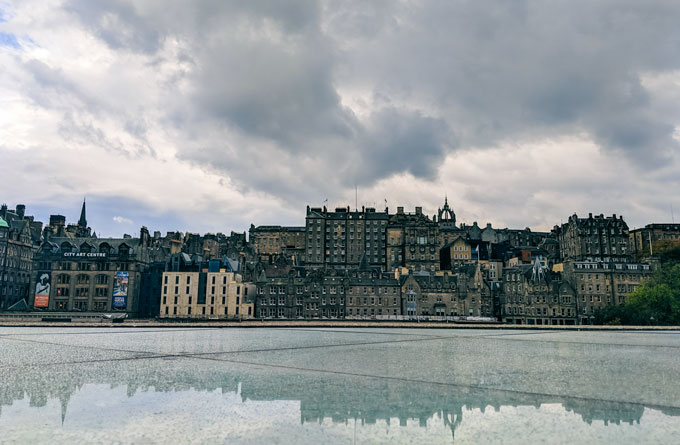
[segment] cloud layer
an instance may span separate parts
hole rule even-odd
[[[355,186],[364,204],[422,205],[432,214],[447,193],[462,220],[547,228],[574,212],[622,212],[632,226],[670,219],[670,205],[680,206],[674,190],[680,185],[679,133],[680,108],[680,5],[664,1],[528,1],[483,3],[472,1],[291,1],[159,1],[29,0],[0,4],[0,105],[0,161],[9,168],[6,200],[27,202],[57,212],[77,207],[82,194],[111,204],[102,206],[101,231],[120,231],[113,217],[127,214],[135,222],[149,221],[162,230],[243,230],[250,224],[302,224],[306,203],[353,204]]]

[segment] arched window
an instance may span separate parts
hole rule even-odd
[[[91,245],[87,243],[83,243],[80,247],[80,252],[85,253],[89,253],[92,251],[92,247]]]
[[[76,284],[81,285],[89,285],[90,279],[89,275],[81,274],[76,277]]]
[[[110,254],[111,250],[111,246],[107,243],[105,242],[99,245],[99,252],[101,253]]]
[[[62,274],[57,276],[57,284],[69,284],[70,282],[70,276],[65,274]]]
[[[70,243],[66,241],[62,243],[60,247],[62,252],[72,252],[73,250],[73,245]]]

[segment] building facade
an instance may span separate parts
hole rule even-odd
[[[337,208],[332,212],[324,208],[312,208],[308,207],[306,218],[306,254],[304,263],[307,267],[316,269],[325,267],[335,269],[349,269],[358,267],[363,255],[367,257],[369,264],[374,267],[385,268],[386,241],[385,237],[388,218],[388,208],[383,212],[378,212],[373,208],[364,208],[360,211],[351,211],[349,207],[345,208]]]
[[[401,266],[413,271],[427,271],[434,273],[440,269],[440,260],[439,256],[440,244],[439,227],[437,223],[422,213],[422,207],[415,207],[415,213],[405,213],[403,207],[398,207],[396,214],[390,216],[387,228],[387,270],[392,271]]]
[[[249,243],[255,253],[264,261],[269,261],[278,255],[284,255],[291,258],[298,265],[305,255],[306,239],[306,227],[266,226],[257,226],[251,225],[249,232]]]
[[[8,223],[0,215],[0,310],[5,310],[22,300],[27,301],[32,281],[32,262],[35,249],[31,237],[29,222],[25,220],[18,220],[10,219]]]
[[[630,238],[630,252],[637,257],[646,256],[651,256],[655,255],[654,250],[654,244],[660,241],[668,240],[669,241],[676,241],[680,240],[680,224],[668,223],[647,224],[644,228],[630,230],[629,234]]]
[[[615,215],[606,218],[603,214],[594,216],[591,212],[587,218],[580,218],[575,214],[569,217],[568,222],[559,227],[553,229],[557,236],[562,261],[628,262],[630,258],[629,241],[629,232],[628,227],[622,217]]]
[[[167,271],[163,273],[163,283],[160,307],[160,318],[221,319],[245,319],[254,317],[254,305],[251,301],[255,294],[256,288],[255,283],[244,283],[240,274],[223,270],[212,272],[206,270],[198,271]]]
[[[576,292],[576,307],[579,325],[592,323],[591,318],[596,310],[612,305],[622,305],[626,303],[626,297],[636,289],[647,278],[653,273],[653,265],[646,263],[635,263],[627,262],[611,263],[587,261],[571,261],[563,263],[563,278],[569,282]]]
[[[41,245],[34,258],[33,282],[35,287],[30,294],[30,308],[45,311],[108,312],[125,312],[132,316],[139,316],[141,276],[148,264],[148,233],[143,229],[140,233],[140,238],[61,238],[53,237]]]
[[[537,325],[573,325],[577,323],[578,312],[576,291],[569,283],[560,279],[559,275],[552,272],[537,260],[532,265],[522,264],[506,268],[503,274],[503,290],[499,296],[500,312],[500,319],[507,323]]]

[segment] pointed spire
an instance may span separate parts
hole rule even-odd
[[[69,399],[67,395],[65,395],[60,397],[61,413],[61,423],[63,427],[65,419],[66,416]]]
[[[86,212],[86,205],[85,198],[84,198],[81,211],[80,218],[78,222],[78,225],[84,228],[87,227]]]

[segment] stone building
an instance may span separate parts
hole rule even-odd
[[[305,266],[312,268],[320,268],[347,269],[356,268],[360,263],[362,255],[366,255],[370,266],[385,268],[386,239],[385,234],[388,218],[388,208],[383,212],[378,212],[373,208],[364,208],[360,211],[351,211],[349,207],[345,208],[336,208],[334,212],[329,211],[325,208],[310,208],[308,205],[306,217],[306,245]]]
[[[472,261],[473,247],[471,243],[465,238],[460,236],[445,244],[440,250],[440,270],[451,270],[452,267],[463,264],[468,263]]]
[[[403,304],[402,309],[404,315],[413,316],[461,316],[494,317],[493,292],[489,282],[485,278],[480,264],[476,263],[453,267],[452,272],[441,275],[435,275],[425,272],[416,272],[401,276],[400,280]]]
[[[587,261],[568,261],[563,264],[563,278],[573,286],[577,296],[576,303],[579,324],[589,324],[595,310],[611,305],[620,305],[625,304],[627,296],[635,290],[642,282],[646,278],[650,277],[653,272],[652,264],[623,262],[611,263]]]
[[[279,255],[284,255],[291,258],[295,264],[300,264],[305,254],[306,240],[306,227],[266,226],[257,226],[251,225],[249,232],[249,242],[251,247],[260,260],[270,263],[273,258]]]
[[[281,273],[262,271],[257,281],[256,308],[256,314],[258,318],[311,319],[340,319],[345,317],[346,294],[348,287],[348,277],[346,272],[315,270],[306,271],[304,268],[296,267]]]
[[[82,206],[79,219],[77,223],[73,223],[66,225],[66,218],[62,215],[50,215],[50,220],[48,225],[43,230],[43,239],[48,240],[54,237],[57,238],[93,238],[97,236],[88,225],[86,214],[86,203],[84,199]]]
[[[440,260],[439,256],[440,244],[439,227],[437,223],[422,213],[422,207],[415,207],[415,213],[405,213],[403,207],[397,207],[397,214],[391,215],[387,227],[387,270],[391,271],[399,267],[405,267],[414,271],[428,271],[434,273],[440,269]]]
[[[210,267],[206,268],[202,267],[200,271],[167,271],[163,273],[163,279],[160,309],[160,318],[223,319],[245,319],[254,317],[254,305],[252,301],[255,295],[256,289],[255,284],[243,282],[241,274],[234,272],[227,263],[214,268]]]
[[[36,309],[47,311],[108,312],[115,311],[125,312],[132,316],[139,315],[141,276],[149,262],[148,246],[150,241],[147,229],[142,227],[139,238],[66,238],[52,237],[41,245],[34,257],[33,274],[34,291],[30,293],[30,306]]]
[[[392,276],[376,268],[371,269],[364,258],[359,268],[350,272],[347,296],[346,314],[348,318],[371,318],[401,315],[401,290],[399,281]]]
[[[680,224],[662,223],[647,224],[644,228],[635,229],[629,231],[630,243],[630,253],[636,257],[647,256],[651,256],[655,255],[654,250],[654,244],[662,240],[676,241],[680,240]]]
[[[10,219],[9,223],[0,215],[0,310],[8,309],[23,299],[27,301],[32,281],[32,263],[34,251],[29,222],[25,220]]]
[[[305,280],[305,269],[295,268],[289,266],[281,269],[271,268],[267,270],[261,270],[256,281],[255,314],[258,318],[302,319],[305,315],[305,295],[309,295],[309,285]],[[314,311],[313,304],[309,309]],[[308,303],[316,303],[316,301],[308,301]],[[305,294],[305,285],[307,289]]]
[[[575,289],[566,281],[561,280],[558,274],[553,273],[537,259],[533,264],[519,264],[505,269],[503,275],[503,292],[499,295],[500,313],[501,320],[507,323],[537,325],[573,325],[577,323],[577,297]]]
[[[569,217],[568,222],[559,227],[555,227],[553,231],[557,237],[562,261],[626,262],[630,261],[629,238],[629,232],[628,227],[623,218],[616,215],[607,218],[602,214],[593,216],[591,212],[587,218],[580,218],[575,214]]]
[[[42,223],[34,220],[34,216],[25,215],[26,206],[22,204],[17,205],[14,210],[9,209],[5,203],[0,208],[0,310],[10,309],[14,310],[25,309],[32,284],[32,258],[42,239]]]

